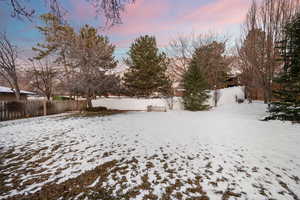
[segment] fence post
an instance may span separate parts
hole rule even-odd
[[[45,101],[47,100],[43,101],[43,113],[45,117],[47,114],[47,101]]]
[[[3,102],[0,102],[0,121],[4,120],[3,119],[3,117],[2,119],[4,109]]]

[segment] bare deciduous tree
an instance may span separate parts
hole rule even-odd
[[[193,52],[195,49],[191,46],[190,42],[191,38],[187,37],[179,36],[178,38],[171,41],[169,45],[170,46],[168,50],[169,54],[170,58],[171,56],[169,68],[168,70],[171,75],[172,80],[175,81],[181,80],[183,75],[186,71],[188,68],[189,63],[192,57]]]
[[[257,87],[263,88],[264,92],[264,99],[265,103],[271,102],[272,94],[272,82],[276,71],[281,66],[277,61],[279,55],[278,51],[275,47],[277,42],[282,41],[282,30],[286,23],[291,20],[292,16],[299,10],[300,2],[299,0],[263,0],[261,4],[257,4],[255,0],[253,0],[251,7],[248,12],[246,20],[244,24],[244,32],[238,50],[242,65],[240,65],[244,76],[244,81],[247,83],[246,88]]]
[[[225,81],[229,72],[229,69],[230,59],[227,59],[225,53],[226,44],[221,42],[214,41],[205,45],[204,45],[197,49],[199,58],[199,62],[203,63],[203,69],[202,69],[205,75],[210,88],[211,89],[219,89],[224,87]]]
[[[58,72],[54,64],[49,61],[48,59],[38,60],[32,60],[31,58],[31,68],[27,69],[27,73],[31,81],[29,83],[32,87],[48,99],[49,101],[52,96],[54,87],[54,83],[56,76]]]
[[[253,93],[255,89],[261,88],[265,88],[266,82],[266,75],[265,64],[266,60],[265,53],[266,49],[264,43],[265,33],[264,33],[258,29],[256,29],[249,32],[242,45],[238,47],[238,55],[239,55],[238,59],[239,65],[241,72],[241,80],[243,85],[245,85],[245,91],[247,95],[249,102],[251,102],[253,98]]]
[[[20,100],[20,92],[16,68],[17,68],[17,51],[16,46],[13,45],[8,39],[5,33],[0,33],[0,74],[8,83],[13,90],[16,96],[16,100]]]
[[[214,33],[208,33],[206,34],[201,34],[196,36],[192,34],[188,36],[180,36],[170,42],[168,50],[169,57],[171,58],[169,67],[168,72],[170,75],[173,82],[180,82],[184,73],[185,73],[191,60],[192,56],[196,49],[200,48],[201,47],[207,46],[210,44],[218,43],[222,44],[221,43],[225,45],[227,41],[227,37]],[[226,50],[224,47],[224,51]]]

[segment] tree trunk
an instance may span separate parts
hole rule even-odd
[[[251,104],[252,102],[252,98],[250,96],[248,99],[248,103]]]
[[[90,95],[88,95],[87,98],[87,106],[88,108],[92,108],[92,100]]]
[[[244,88],[244,98],[247,99],[248,99],[248,91],[246,90],[248,90],[246,85]]]
[[[252,103],[253,97],[253,90],[251,90],[248,86],[247,91],[247,95],[248,103]]]
[[[14,80],[14,91],[16,98],[17,101],[21,100],[20,90],[18,85],[17,80]]]
[[[264,103],[267,104],[268,102],[268,93],[267,95],[268,92],[265,88],[264,93]]]
[[[268,103],[267,101],[268,105],[268,108],[270,108],[270,104],[272,101],[272,86],[271,81],[268,86],[268,87],[267,91],[268,89],[267,93]]]
[[[48,101],[52,100],[51,99],[52,93],[52,88],[47,86],[44,88],[46,88],[44,93]]]

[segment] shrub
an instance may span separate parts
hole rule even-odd
[[[86,111],[91,112],[101,112],[109,110],[105,107],[100,106],[98,107],[94,107],[86,108]]]

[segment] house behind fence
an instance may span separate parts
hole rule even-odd
[[[0,121],[11,120],[30,117],[41,116],[46,115],[57,114],[66,112],[71,111],[78,111],[82,110],[86,108],[86,101],[83,100],[79,101],[72,100],[68,101],[49,101],[35,100],[32,100],[28,101],[0,101]]]
[[[0,86],[0,101],[16,101],[16,96],[14,90],[10,88],[2,86]],[[35,93],[27,91],[21,90],[20,91],[20,98],[22,101],[27,100],[27,97],[32,95],[36,95]]]

